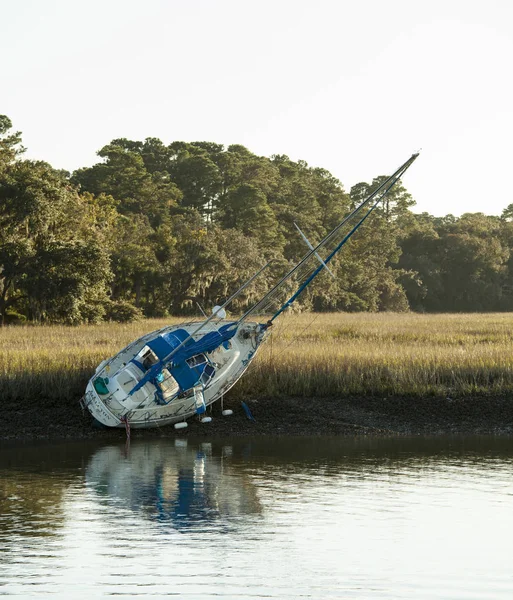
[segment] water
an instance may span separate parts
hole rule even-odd
[[[78,443],[0,448],[0,595],[28,597],[87,598],[112,595],[118,598],[161,597],[234,599],[249,598],[328,598],[510,599],[513,595],[513,440],[505,438],[458,438],[426,439],[300,439],[211,441],[171,440],[132,441],[131,447]]]

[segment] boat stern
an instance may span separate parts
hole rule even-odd
[[[119,427],[123,424],[119,417],[115,416],[107,407],[95,389],[93,383],[93,378],[88,383],[85,394],[83,398],[83,404],[89,411],[94,418],[101,423],[109,427]]]

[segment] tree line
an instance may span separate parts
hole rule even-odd
[[[0,115],[0,320],[1,324],[24,321],[78,323],[198,313],[200,305],[207,309],[225,299],[268,260],[273,264],[231,308],[235,312],[244,310],[269,289],[280,274],[304,255],[307,248],[293,226],[295,222],[314,244],[319,241],[357,204],[383,181],[384,175],[352,187],[349,194],[331,172],[282,155],[259,157],[242,145],[225,146],[209,142],[176,142],[166,145],[156,137],[134,142],[125,138],[113,140],[98,152],[99,163],[70,173],[52,168],[47,162],[24,159],[21,133],[13,131],[9,117]],[[298,308],[325,311],[505,311],[513,309],[513,204],[506,208],[500,217],[480,213],[441,217],[412,213],[413,197],[399,184],[331,264],[335,278],[323,273],[299,300]]]

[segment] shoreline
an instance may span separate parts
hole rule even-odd
[[[249,420],[238,398],[225,398],[224,407],[234,410],[233,416],[222,417],[220,404],[216,403],[207,414],[213,417],[212,423],[203,424],[193,418],[188,420],[189,427],[176,431],[172,425],[160,428],[131,430],[131,440],[161,437],[171,438],[184,436],[199,437],[298,436],[398,436],[414,435],[480,434],[513,436],[513,399],[508,396],[475,396],[455,398],[428,397],[424,398],[400,397],[339,397],[317,398],[299,397],[244,399],[255,420]],[[23,404],[16,402],[4,402],[4,414],[0,424],[0,442],[50,440],[91,439],[126,440],[126,430],[95,427],[88,412],[83,413],[78,401],[60,402],[42,398]]]

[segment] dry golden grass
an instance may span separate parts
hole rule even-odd
[[[251,382],[251,375],[244,382],[251,389],[267,387],[270,394],[278,391],[292,395],[320,396],[333,394],[400,395],[500,393],[513,389],[513,314],[458,314],[430,315],[408,314],[360,314],[290,315],[278,323],[273,334],[273,341],[264,348],[254,371],[262,375]]]
[[[234,393],[248,397],[288,395],[295,396],[364,395],[398,395],[417,396],[431,394],[442,395],[501,394],[513,391],[513,313],[424,315],[423,314],[310,314],[285,316],[274,326],[271,338],[261,349],[251,368],[234,389]],[[7,399],[45,397],[57,400],[81,397],[87,381],[100,361],[110,356],[142,334],[180,320],[148,320],[131,324],[110,324],[76,327],[13,326],[0,329],[0,398]]]

